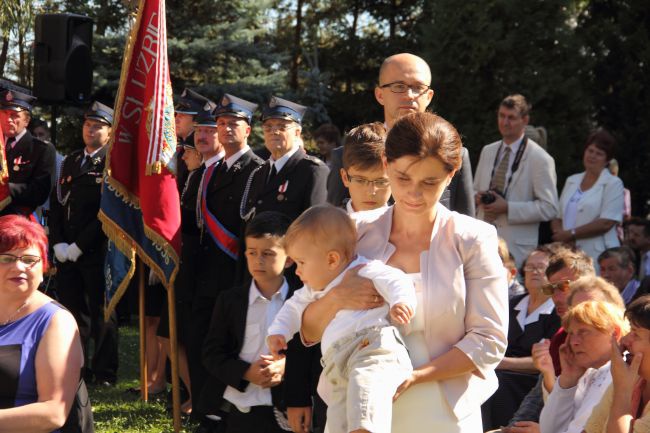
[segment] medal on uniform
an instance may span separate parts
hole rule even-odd
[[[22,162],[22,156],[17,156],[19,157],[14,158],[13,164],[14,162],[13,169],[15,171],[19,171],[20,167],[19,166]]]
[[[278,190],[277,201],[284,201],[285,199],[285,194],[284,194],[286,191],[287,190],[289,181],[287,179],[284,183],[279,186]]]
[[[14,165],[13,168],[14,171],[19,171],[19,167],[18,165]]]
[[[66,179],[66,182],[70,183],[72,179],[73,178],[69,175]]]
[[[102,180],[101,177],[97,177],[95,180],[96,183],[99,184],[103,181]]]

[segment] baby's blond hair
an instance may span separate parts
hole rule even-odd
[[[283,241],[286,250],[290,250],[292,244],[297,240],[306,238],[317,246],[329,251],[334,250],[339,251],[348,261],[355,255],[357,234],[355,224],[344,210],[330,205],[316,205],[303,212],[289,227]]]

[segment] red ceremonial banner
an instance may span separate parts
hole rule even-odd
[[[1,124],[0,126],[0,211],[4,209],[11,201],[11,197],[9,187],[9,172],[6,159],[4,136]]]
[[[180,204],[175,178],[171,171],[176,144],[172,90],[169,74],[164,0],[140,0],[135,24],[127,41],[115,111],[113,133],[107,154],[106,171],[100,216],[105,232],[118,251],[109,248],[107,274],[107,293],[111,299],[107,314],[120,298],[133,274],[135,253],[153,270],[167,288],[173,283],[177,271],[180,246]],[[123,254],[130,263],[126,275],[111,268],[110,260],[117,253]]]

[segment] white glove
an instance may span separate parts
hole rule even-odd
[[[65,243],[58,243],[53,246],[55,256],[58,262],[63,263],[67,261],[68,260],[67,251],[68,247],[69,249],[69,244]]]
[[[71,243],[67,249],[67,258],[72,262],[76,262],[78,259],[83,253],[79,248],[76,243]]]
[[[148,284],[151,286],[161,283],[161,280],[153,270],[154,269],[150,269],[150,270],[148,278]]]

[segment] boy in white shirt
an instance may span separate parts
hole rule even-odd
[[[371,432],[390,432],[392,409],[392,398],[397,387],[411,374],[412,368],[407,351],[396,328],[392,327],[387,316],[396,324],[407,324],[414,314],[416,303],[415,292],[412,280],[399,270],[388,266],[379,261],[370,261],[355,254],[357,234],[354,223],[343,209],[325,205],[311,207],[293,222],[284,239],[285,250],[297,265],[296,273],[305,285],[286,302],[269,328],[267,342],[272,354],[277,356],[294,334],[299,331],[303,312],[309,303],[323,296],[341,280],[346,270],[364,263],[358,275],[371,279],[379,293],[388,302],[384,306],[369,310],[340,310],[324,331],[321,343],[323,370],[318,392],[328,405],[327,428],[330,433]]]

